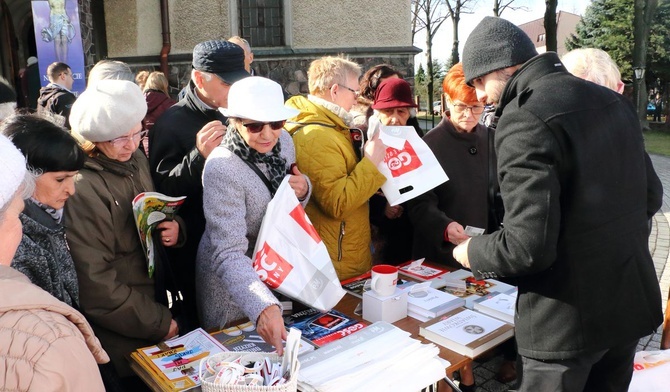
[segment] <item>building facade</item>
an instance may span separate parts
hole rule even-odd
[[[125,61],[135,69],[167,70],[171,85],[176,91],[189,80],[192,48],[199,42],[211,39],[225,39],[238,34],[250,42],[255,58],[252,68],[259,75],[266,76],[281,83],[291,94],[306,92],[306,69],[313,59],[326,55],[346,54],[365,68],[380,63],[390,63],[411,79],[413,75],[413,57],[420,50],[411,43],[410,2],[406,0],[340,0],[336,2],[325,0],[63,0],[78,1],[86,66],[90,68],[96,61],[106,58]],[[5,35],[15,35],[0,43],[3,58],[2,75],[13,80],[28,57],[36,55],[30,0],[0,0],[0,18],[9,22],[0,32],[0,39]]]
[[[578,15],[563,11],[559,11],[556,15],[557,31],[557,52],[560,57],[567,52],[565,42],[571,35],[576,33],[576,26],[582,18]],[[544,25],[544,17],[519,25],[519,28],[525,32],[531,39],[534,43],[538,53],[542,53],[546,52],[546,33]]]

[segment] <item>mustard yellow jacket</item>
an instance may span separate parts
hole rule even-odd
[[[310,178],[313,188],[312,195],[306,209],[307,214],[326,245],[340,280],[359,275],[371,269],[371,242],[368,200],[386,180],[369,159],[364,158],[359,161],[354,149],[348,127],[336,114],[300,95],[287,100],[287,105],[300,110],[300,114],[289,120],[285,128],[292,134],[296,152],[296,161],[301,172]]]

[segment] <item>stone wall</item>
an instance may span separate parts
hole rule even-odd
[[[308,93],[307,70],[310,64],[316,57],[311,58],[289,59],[265,59],[255,60],[252,67],[257,75],[267,77],[279,83],[292,95]],[[350,58],[360,64],[363,72],[373,66],[384,63],[389,64],[401,72],[413,86],[414,74],[414,54],[394,54],[396,55]],[[179,91],[189,83],[192,68],[190,62],[171,62],[169,79],[171,93],[176,96]],[[159,70],[158,64],[149,66],[130,64],[135,72],[142,70]]]

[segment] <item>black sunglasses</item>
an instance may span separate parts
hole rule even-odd
[[[282,121],[264,122],[256,122],[246,123],[241,124],[248,130],[248,132],[253,134],[260,133],[265,126],[265,125],[269,125],[272,130],[278,130],[283,128],[287,120],[280,120]]]

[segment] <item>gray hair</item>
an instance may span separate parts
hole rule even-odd
[[[619,92],[621,80],[621,74],[617,65],[607,52],[600,49],[592,48],[575,49],[565,54],[561,59],[567,70],[577,77],[584,79]]]
[[[135,83],[135,75],[127,64],[123,62],[114,60],[100,60],[91,70],[88,77],[88,87],[101,80],[126,80]]]
[[[203,71],[193,69],[191,74],[191,78],[195,83],[195,77],[196,73],[200,73],[205,80],[209,82],[210,81],[211,81],[214,75],[210,73]]]

